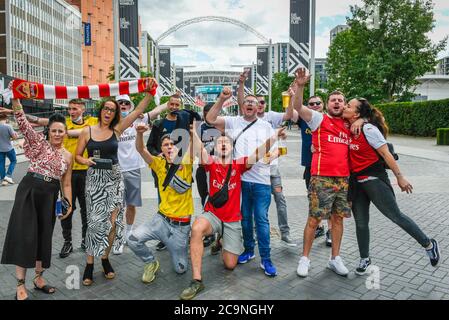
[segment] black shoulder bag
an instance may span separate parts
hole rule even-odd
[[[222,188],[213,195],[208,198],[208,202],[212,204],[212,206],[216,208],[220,208],[224,206],[228,200],[229,198],[228,190],[228,186],[232,171],[232,164],[230,164],[228,169],[226,178],[222,187]]]
[[[208,202],[212,204],[212,206],[216,208],[220,208],[224,206],[228,200],[229,198],[228,190],[228,186],[230,178],[232,171],[232,162],[229,166],[226,178],[222,187],[222,188],[213,195],[208,198]],[[233,143],[233,149],[235,146],[238,138],[247,130],[258,121],[256,119],[245,127],[237,136],[234,140]]]

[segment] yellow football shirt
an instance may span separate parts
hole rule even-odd
[[[66,121],[67,130],[72,130],[83,129],[84,127],[96,125],[98,122],[98,118],[94,117],[88,117],[84,118],[84,122],[80,125],[73,123],[69,116]],[[77,146],[78,138],[76,137],[70,137],[66,136],[64,140],[64,145],[65,149],[71,153],[75,160],[75,155]],[[72,170],[87,170],[88,166],[83,165],[79,164],[74,160],[73,163]],[[83,157],[88,158],[87,152],[87,148],[84,152]]]
[[[194,213],[193,199],[192,192],[192,188],[181,195],[168,185],[164,192],[162,185],[167,174],[166,163],[166,159],[160,156],[153,157],[152,163],[149,166],[156,174],[158,178],[158,188],[161,201],[159,207],[159,211],[168,217],[174,218],[188,216]],[[192,184],[192,177],[193,165],[190,158],[187,154],[181,163],[181,165],[176,173],[177,176],[188,183]]]

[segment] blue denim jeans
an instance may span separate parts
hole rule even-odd
[[[173,266],[175,271],[180,274],[186,272],[188,265],[188,244],[191,225],[179,226],[173,225],[164,219],[160,214],[156,213],[151,220],[145,222],[134,229],[132,231],[127,240],[127,243],[130,249],[146,264],[150,263],[156,260],[152,251],[146,244],[147,241],[154,240],[162,241],[166,245],[171,257]]]
[[[242,181],[242,202],[241,206],[242,216],[242,227],[245,251],[254,252],[255,242],[253,234],[253,220],[255,223],[260,256],[262,260],[266,259],[270,259],[270,228],[268,216],[268,212],[271,201],[271,185],[267,185]]]
[[[17,162],[16,158],[16,154],[14,149],[11,150],[7,152],[0,152],[0,180],[4,180],[5,176],[12,177],[13,172],[15,168]],[[6,157],[9,159],[10,163],[7,172],[5,167],[6,163]]]

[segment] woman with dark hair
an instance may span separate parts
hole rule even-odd
[[[19,100],[13,99],[12,104],[16,120],[25,140],[24,146],[25,156],[29,159],[30,163],[27,173],[18,186],[13,207],[10,218],[4,245],[1,263],[16,265],[17,288],[15,300],[27,300],[28,296],[25,286],[26,268],[35,268],[35,276],[33,282],[34,288],[50,295],[55,292],[55,288],[48,285],[42,276],[44,270],[50,267],[52,247],[52,240],[53,230],[56,218],[55,212],[58,195],[62,186],[62,191],[71,205],[71,181],[72,155],[63,146],[63,141],[66,131],[65,118],[60,114],[54,114],[49,119],[47,139],[42,134],[35,131],[27,120]],[[59,218],[64,220],[71,212],[70,208],[67,213]]]
[[[87,215],[87,229],[85,241],[87,257],[87,261],[83,277],[83,284],[89,287],[93,282],[94,257],[101,256],[102,265],[105,277],[110,280],[116,276],[108,258],[113,245],[117,251],[125,240],[123,235],[124,197],[124,186],[123,179],[118,162],[118,142],[121,135],[143,112],[146,105],[141,104],[125,118],[121,120],[120,115],[120,108],[117,102],[111,99],[103,101],[100,107],[98,125],[84,128],[80,135],[76,151],[76,161],[80,164],[90,166],[87,172],[85,192]],[[151,78],[147,91],[151,90],[157,83]],[[88,160],[82,156],[86,147],[88,152]]]
[[[366,122],[359,136],[351,135],[350,152],[350,165],[351,173],[349,198],[352,202],[352,210],[355,218],[357,238],[361,260],[359,266],[356,270],[356,274],[363,275],[372,262],[369,256],[369,207],[371,202],[377,207],[380,212],[404,230],[426,249],[432,266],[436,266],[440,258],[439,248],[437,241],[428,237],[416,224],[412,219],[400,211],[386,170],[386,166],[391,169],[397,179],[397,183],[402,192],[412,193],[412,186],[401,173],[398,165],[389,150],[386,139],[388,128],[381,112],[370,104],[366,99],[353,99],[344,107],[343,118],[352,123],[359,119],[365,119]]]

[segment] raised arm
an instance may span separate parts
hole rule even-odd
[[[126,129],[132,125],[132,124],[143,112],[153,98],[153,96],[147,92],[145,96],[140,102],[138,105],[129,115],[124,118],[122,118],[120,122],[116,125],[115,130],[121,135]]]
[[[152,110],[148,112],[148,116],[150,120],[156,119],[158,115],[166,110],[167,110],[168,104],[168,102],[167,102],[163,104],[158,106]]]
[[[193,143],[192,142],[193,154],[196,155],[199,159],[199,163],[203,165],[207,164],[208,156],[209,155],[207,151],[197,133],[196,126],[196,122],[195,120],[193,126],[191,130],[191,135]]]
[[[242,109],[245,95],[244,88],[244,84],[248,76],[246,72],[244,72],[240,75],[239,80],[239,84],[237,92],[237,100],[240,114],[242,114]]]
[[[32,125],[41,126],[47,126],[49,121],[48,118],[40,118],[36,116],[31,115],[27,115],[25,114],[26,119],[27,117],[28,122],[32,124]],[[0,113],[7,114],[13,114],[14,112],[14,110],[9,109],[1,107],[0,108]],[[14,100],[18,100],[13,98],[13,105],[18,103],[20,106],[20,101],[16,102],[14,102]]]
[[[121,135],[128,127],[130,127],[133,122],[142,114],[145,109],[149,104],[153,98],[153,95],[150,94],[150,92],[156,84],[156,82],[152,77],[149,81],[148,87],[145,90],[146,94],[144,98],[142,99],[138,105],[128,116],[123,119],[115,126],[115,131],[116,129],[117,133]]]
[[[12,106],[19,129],[23,135],[25,140],[26,140],[36,148],[37,146],[42,144],[45,139],[42,134],[37,133],[33,128],[25,116],[22,106],[19,99],[12,99]]]
[[[263,144],[257,148],[253,154],[249,156],[248,160],[246,165],[248,169],[250,168],[268,153],[272,147],[279,138],[285,138],[286,134],[285,133],[285,127],[280,128],[276,129],[276,134],[267,139],[264,144]],[[271,160],[274,160],[274,158],[270,157]],[[276,157],[279,156],[278,152]]]
[[[232,92],[230,88],[229,87],[225,87],[219,96],[216,102],[212,108],[208,112],[206,117],[206,121],[209,125],[214,126],[214,127],[222,132],[224,132],[225,128],[225,121],[224,117],[222,117],[218,116],[220,112],[222,109],[224,102],[232,96]]]
[[[306,107],[303,106],[303,98],[304,88],[310,79],[310,75],[306,75],[306,72],[304,68],[299,68],[295,73],[295,89],[294,87],[295,93],[293,99],[293,104],[294,108],[298,113],[299,117],[301,117],[304,121],[309,122],[312,118],[312,111]]]
[[[138,124],[136,128],[137,133],[136,138],[136,149],[147,164],[151,164],[153,161],[153,157],[151,153],[145,148],[143,137],[144,132],[145,132],[149,129],[148,125],[144,124]]]

